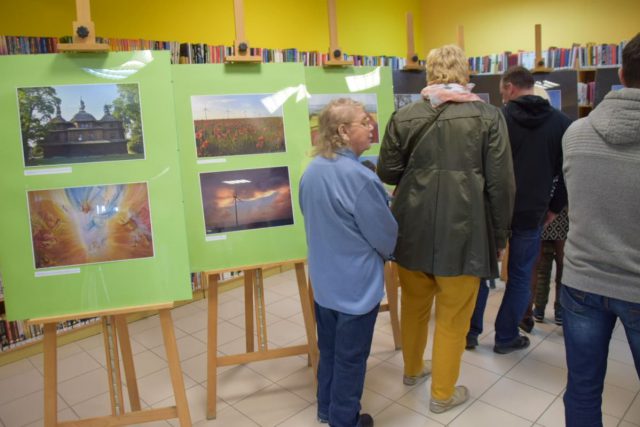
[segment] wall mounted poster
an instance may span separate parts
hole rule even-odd
[[[322,98],[330,95],[344,97],[346,96],[362,102],[371,109],[374,95],[377,108],[376,115],[377,128],[379,133],[378,140],[382,141],[387,123],[394,109],[394,102],[392,84],[392,75],[389,67],[353,67],[337,69],[327,69],[316,67],[306,67],[304,71],[308,91],[311,96],[310,105],[314,102],[314,97]],[[380,149],[380,144],[374,144],[364,155],[376,155]],[[310,114],[314,113],[310,106]]]
[[[303,167],[310,159],[309,117],[303,66],[295,63],[255,65],[240,64],[178,65],[172,67],[176,115],[191,271],[223,269],[306,258],[306,245],[303,220],[298,203],[298,187]]]
[[[178,163],[169,56],[168,52],[142,51],[110,54],[20,55],[0,57],[0,112],[4,120],[0,132],[0,197],[4,201],[0,227],[0,266],[5,284],[5,306],[9,320],[75,314],[190,299],[191,295]],[[53,148],[66,146],[59,152]]]

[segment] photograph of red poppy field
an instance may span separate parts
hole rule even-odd
[[[191,96],[197,158],[272,153],[286,151],[284,125],[282,107],[273,112],[268,111],[261,101],[269,95],[213,95]]]

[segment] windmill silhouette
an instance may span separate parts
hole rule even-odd
[[[238,214],[238,202],[244,201],[242,199],[238,197],[237,190],[234,189],[233,195],[235,212],[235,217],[236,227],[240,226],[239,225]]]

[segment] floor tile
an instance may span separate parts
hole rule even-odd
[[[640,424],[640,392],[634,400],[624,417],[624,420],[629,422],[634,423]]]
[[[194,423],[194,427],[204,427],[202,426],[211,427],[257,427],[259,425],[231,406],[229,406],[217,412],[217,416],[216,419],[210,420],[205,420]]]
[[[78,403],[109,391],[109,377],[105,368],[99,368],[78,376],[64,382],[58,383],[58,392],[68,405],[72,406]]]
[[[621,387],[634,392],[640,391],[640,381],[638,375],[629,375],[629,364],[624,363],[609,359],[607,365],[607,371],[605,379],[605,383]]]
[[[72,409],[68,408],[59,411],[57,415],[57,421],[59,422],[75,420],[79,418]],[[26,425],[24,427],[44,427],[44,419],[41,419]]]
[[[320,427],[321,425],[317,420],[317,405],[306,403],[309,405],[307,407],[283,421],[282,423],[278,424],[278,427]]]
[[[604,387],[603,396],[602,413],[618,418],[623,418],[627,410],[628,410],[635,398],[637,393],[632,392],[627,389],[605,383]]]
[[[533,422],[538,418],[543,411],[551,405],[556,396],[507,378],[502,378],[483,395],[480,398],[480,400],[491,405]]]
[[[168,367],[138,380],[138,386],[141,399],[142,399],[151,406],[173,395],[173,389],[170,377],[170,373]],[[183,375],[185,387],[187,389],[194,386],[195,382],[188,377]]]
[[[179,319],[174,321],[175,328],[179,329],[186,333],[192,333],[207,328],[207,311],[198,310],[192,314]]]
[[[404,385],[402,381],[403,375],[403,369],[391,363],[383,362],[378,365],[367,372],[365,379],[365,388],[373,391],[389,399],[396,400],[400,398],[411,391],[412,387]]]
[[[135,341],[141,344],[148,349],[164,345],[164,341],[162,332],[162,328],[160,326],[149,329],[147,329],[139,333],[131,334],[131,338]],[[174,328],[176,339],[180,338],[186,334],[183,331],[177,328]]]
[[[181,361],[189,359],[195,356],[207,352],[206,344],[190,335],[186,335],[177,339],[176,342],[178,349],[179,358]],[[162,345],[152,349],[153,353],[160,357],[163,361],[167,361],[166,347]]]
[[[532,425],[530,421],[507,412],[481,401],[476,401],[451,422],[448,426],[455,427],[494,427],[498,426],[519,427],[528,427]]]
[[[299,298],[287,297],[266,306],[266,310],[271,313],[277,316],[282,318],[286,318],[298,313],[302,313],[302,308],[301,303]]]
[[[11,401],[8,403],[0,406],[0,418],[6,427],[17,427],[32,423],[43,418],[44,414],[44,394],[42,390]],[[65,402],[59,397],[57,404],[59,413],[63,410],[68,408]]]
[[[245,398],[234,404],[234,407],[257,423],[262,426],[269,427],[274,426],[286,420],[308,406],[308,402],[278,385],[272,384]]]
[[[35,369],[34,365],[30,361],[30,360],[26,358],[21,360],[13,362],[3,366],[0,366],[0,381],[4,380],[11,377],[23,374]],[[39,369],[38,372],[42,372]]]
[[[567,371],[563,369],[529,358],[526,358],[521,361],[510,371],[505,376],[509,378],[555,395],[557,395],[563,391],[566,386],[567,376]]]
[[[165,351],[164,345],[156,348],[157,353],[153,351],[149,350],[139,353],[134,356],[134,366],[137,378],[141,378],[165,368],[168,366],[166,360],[158,354]]]
[[[23,371],[18,375],[11,376],[4,379],[0,379],[0,406],[18,398],[31,394],[44,388],[44,379],[41,373],[32,367],[28,370]]]
[[[200,385],[196,385],[186,390],[186,395],[192,424],[205,420],[207,415],[207,393],[206,388]],[[171,406],[175,406],[175,399],[170,397],[152,406],[156,408]],[[216,412],[223,410],[229,406],[225,401],[218,397],[216,403]],[[174,427],[179,427],[180,424],[178,419],[172,419],[167,421]]]
[[[268,379],[244,366],[236,366],[218,376],[218,383],[217,387],[219,396],[228,403],[233,404],[246,397],[272,384]]]
[[[374,417],[375,427],[398,427],[401,419],[402,427],[439,427],[444,425],[434,420],[396,403],[393,403]]]
[[[276,382],[292,374],[300,369],[307,367],[306,359],[299,358],[294,356],[295,357],[289,357],[253,362],[246,365],[250,369],[257,372],[268,379],[272,381]]]
[[[314,383],[313,372],[312,368],[305,367],[278,381],[278,384],[309,402],[313,404],[316,400],[316,387]]]

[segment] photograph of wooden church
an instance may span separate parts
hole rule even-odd
[[[140,159],[144,159],[144,147],[138,84],[98,84],[18,88],[18,94],[23,150],[25,166],[53,165],[75,163]]]

